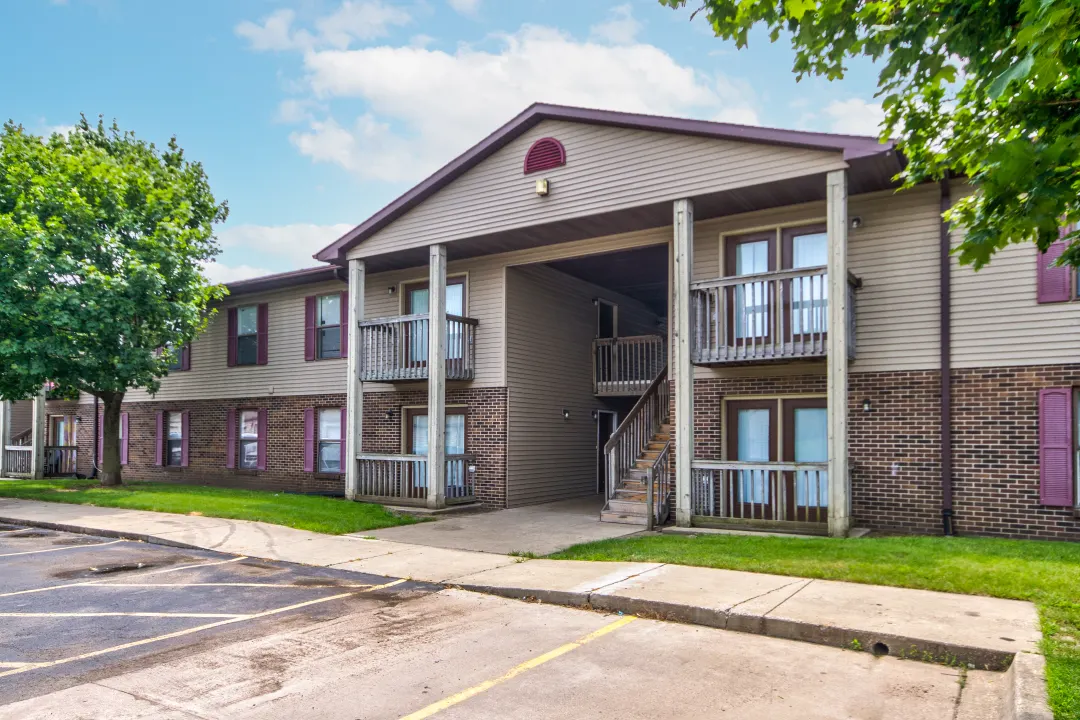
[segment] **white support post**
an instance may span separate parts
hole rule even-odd
[[[7,400],[0,399],[0,478],[5,477],[8,470],[6,466],[6,448],[10,443],[11,426],[10,428],[11,419],[10,402]]]
[[[427,507],[434,509],[446,506],[445,422],[446,306],[446,249],[444,245],[430,246],[429,289],[428,401],[428,490]]]
[[[844,537],[849,533],[851,522],[851,499],[848,463],[848,279],[847,256],[848,233],[847,192],[847,175],[845,170],[828,172],[827,179],[828,291],[827,376],[828,468],[829,494],[828,522],[829,534],[835,537]]]
[[[672,375],[675,381],[676,481],[675,485],[676,525],[689,528],[692,514],[691,496],[693,447],[694,443],[693,426],[693,376],[694,370],[691,360],[690,334],[691,330],[690,309],[690,287],[692,279],[693,251],[693,202],[687,198],[674,202],[674,317],[674,362]]]
[[[47,390],[43,387],[33,400],[32,419],[32,441],[31,474],[33,479],[40,479],[44,478],[46,413],[45,404]]]
[[[360,380],[361,340],[358,324],[364,317],[365,287],[365,266],[364,261],[352,258],[349,262],[349,306],[347,310],[348,335],[346,436],[346,443],[343,461],[347,463],[345,470],[345,490],[347,499],[354,500],[357,496],[359,485],[357,457],[362,449],[363,397],[363,385]]]

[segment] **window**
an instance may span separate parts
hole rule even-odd
[[[258,360],[258,306],[253,305],[237,308],[236,365],[256,365]]]
[[[317,357],[321,359],[341,357],[341,322],[342,316],[341,293],[317,296]]]
[[[242,410],[239,414],[239,433],[240,469],[258,469],[259,431],[259,412],[255,410]]]
[[[342,472],[341,462],[343,429],[342,424],[342,412],[340,408],[318,410],[318,472],[334,474]]]
[[[184,345],[176,349],[170,344],[165,347],[164,351],[167,355],[169,359],[169,363],[168,368],[170,372],[181,371],[185,371],[190,369],[190,346]]]
[[[167,412],[165,416],[166,433],[165,464],[169,466],[183,466],[183,420],[181,412]]]
[[[407,325],[405,341],[409,360],[413,365],[426,363],[428,354],[428,329],[426,323],[418,322]],[[405,284],[403,291],[404,315],[425,314],[429,312],[429,282]],[[446,314],[465,317],[466,307],[465,276],[448,277],[446,292]],[[446,343],[447,351],[447,359],[459,359],[461,352],[461,326],[457,323],[449,323]]]

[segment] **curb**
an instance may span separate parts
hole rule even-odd
[[[1006,674],[1005,705],[1001,720],[1054,720],[1048,701],[1045,673],[1045,660],[1044,656],[1025,653],[1018,653]]]
[[[1002,672],[1010,669],[1016,653],[941,642],[829,625],[822,625],[779,618],[746,614],[735,611],[672,603],[591,592],[579,592],[450,583],[446,586],[515,599],[534,599],[542,602],[625,614],[816,644],[854,651],[868,652],[877,656],[887,655],[949,666],[965,666],[974,669]],[[1033,718],[1017,716],[1016,720],[1037,720]]]
[[[0,516],[0,523],[16,525],[106,537],[117,539],[137,541],[182,549],[195,550],[209,550],[202,547],[147,534],[86,527],[68,524],[30,520]]]

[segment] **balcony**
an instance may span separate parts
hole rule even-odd
[[[771,529],[789,532],[823,534],[827,531],[829,492],[828,464],[803,462],[726,462],[695,459],[692,463],[691,503],[693,523],[702,527]]]
[[[640,396],[647,390],[652,382],[666,366],[666,338],[659,335],[646,335],[614,338],[598,338],[593,341],[593,378],[594,394],[598,396]]]
[[[363,453],[357,456],[358,476],[357,500],[361,500],[399,505],[425,505],[428,497],[428,459],[426,455],[404,454],[400,455]],[[475,454],[447,454],[446,459],[446,502],[451,505],[475,501],[474,479],[475,467]]]
[[[828,306],[828,275],[825,267],[778,271],[725,278],[692,284],[691,289],[691,357],[694,364],[712,365],[784,360],[823,358],[827,356]],[[847,305],[848,323],[848,357],[855,358],[855,290],[859,284],[856,278],[849,276]]]
[[[362,321],[357,324],[360,337],[360,381],[365,382],[399,382],[422,381],[428,379],[429,317],[427,313]],[[446,315],[446,380],[473,380],[475,375],[475,333],[478,322],[474,319],[451,315]]]

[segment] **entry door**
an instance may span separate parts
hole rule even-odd
[[[407,411],[406,422],[406,446],[408,454],[427,455],[429,449],[428,416],[426,409],[416,409]],[[448,408],[446,412],[445,441],[447,456],[465,454],[465,410],[460,408],[452,409]],[[464,472],[468,471],[464,463],[454,463],[449,466],[447,481],[447,489],[464,485]],[[409,480],[415,488],[427,488],[427,463],[413,463]]]
[[[824,463],[828,460],[826,398],[784,400],[785,439],[784,446],[784,460],[799,463]],[[827,522],[828,508],[828,478],[826,470],[804,470],[786,474],[788,504],[787,511],[789,519],[814,522]]]
[[[785,336],[791,335],[795,340],[806,339],[801,336],[817,336],[824,340],[827,329],[827,318],[828,290],[827,277],[822,275],[812,277],[785,281],[785,296],[790,298],[790,305],[785,308]],[[783,236],[783,265],[785,269],[802,269],[823,267],[827,265],[828,242],[826,229],[823,225],[785,230]]]
[[[617,414],[609,411],[598,411],[597,416],[597,493],[605,493],[608,471],[608,460],[607,455],[604,451],[604,447],[617,427]]]
[[[406,333],[407,354],[411,365],[425,365],[428,358],[428,332],[426,324],[418,322],[410,325]],[[430,313],[430,294],[429,285],[427,282],[405,285],[405,315]],[[446,298],[446,311],[447,315],[464,316],[465,285],[463,277],[447,279]],[[447,359],[460,359],[462,346],[460,339],[461,326],[457,323],[447,322]]]
[[[728,458],[735,461],[761,463],[775,462],[777,458],[777,401],[759,401],[731,401],[727,403],[728,439]],[[732,502],[736,506],[729,509],[735,517],[754,519],[773,519],[780,488],[777,474],[765,469],[736,470],[732,479],[734,486],[730,492],[726,487],[721,491],[729,494],[721,500]]]
[[[731,344],[737,346],[769,341],[773,320],[769,312],[770,280],[749,280],[743,284],[731,286],[728,291],[727,303],[728,307],[730,334],[728,339]],[[751,276],[769,272],[776,269],[775,233],[769,232],[727,238],[725,260],[728,273],[734,276]]]

